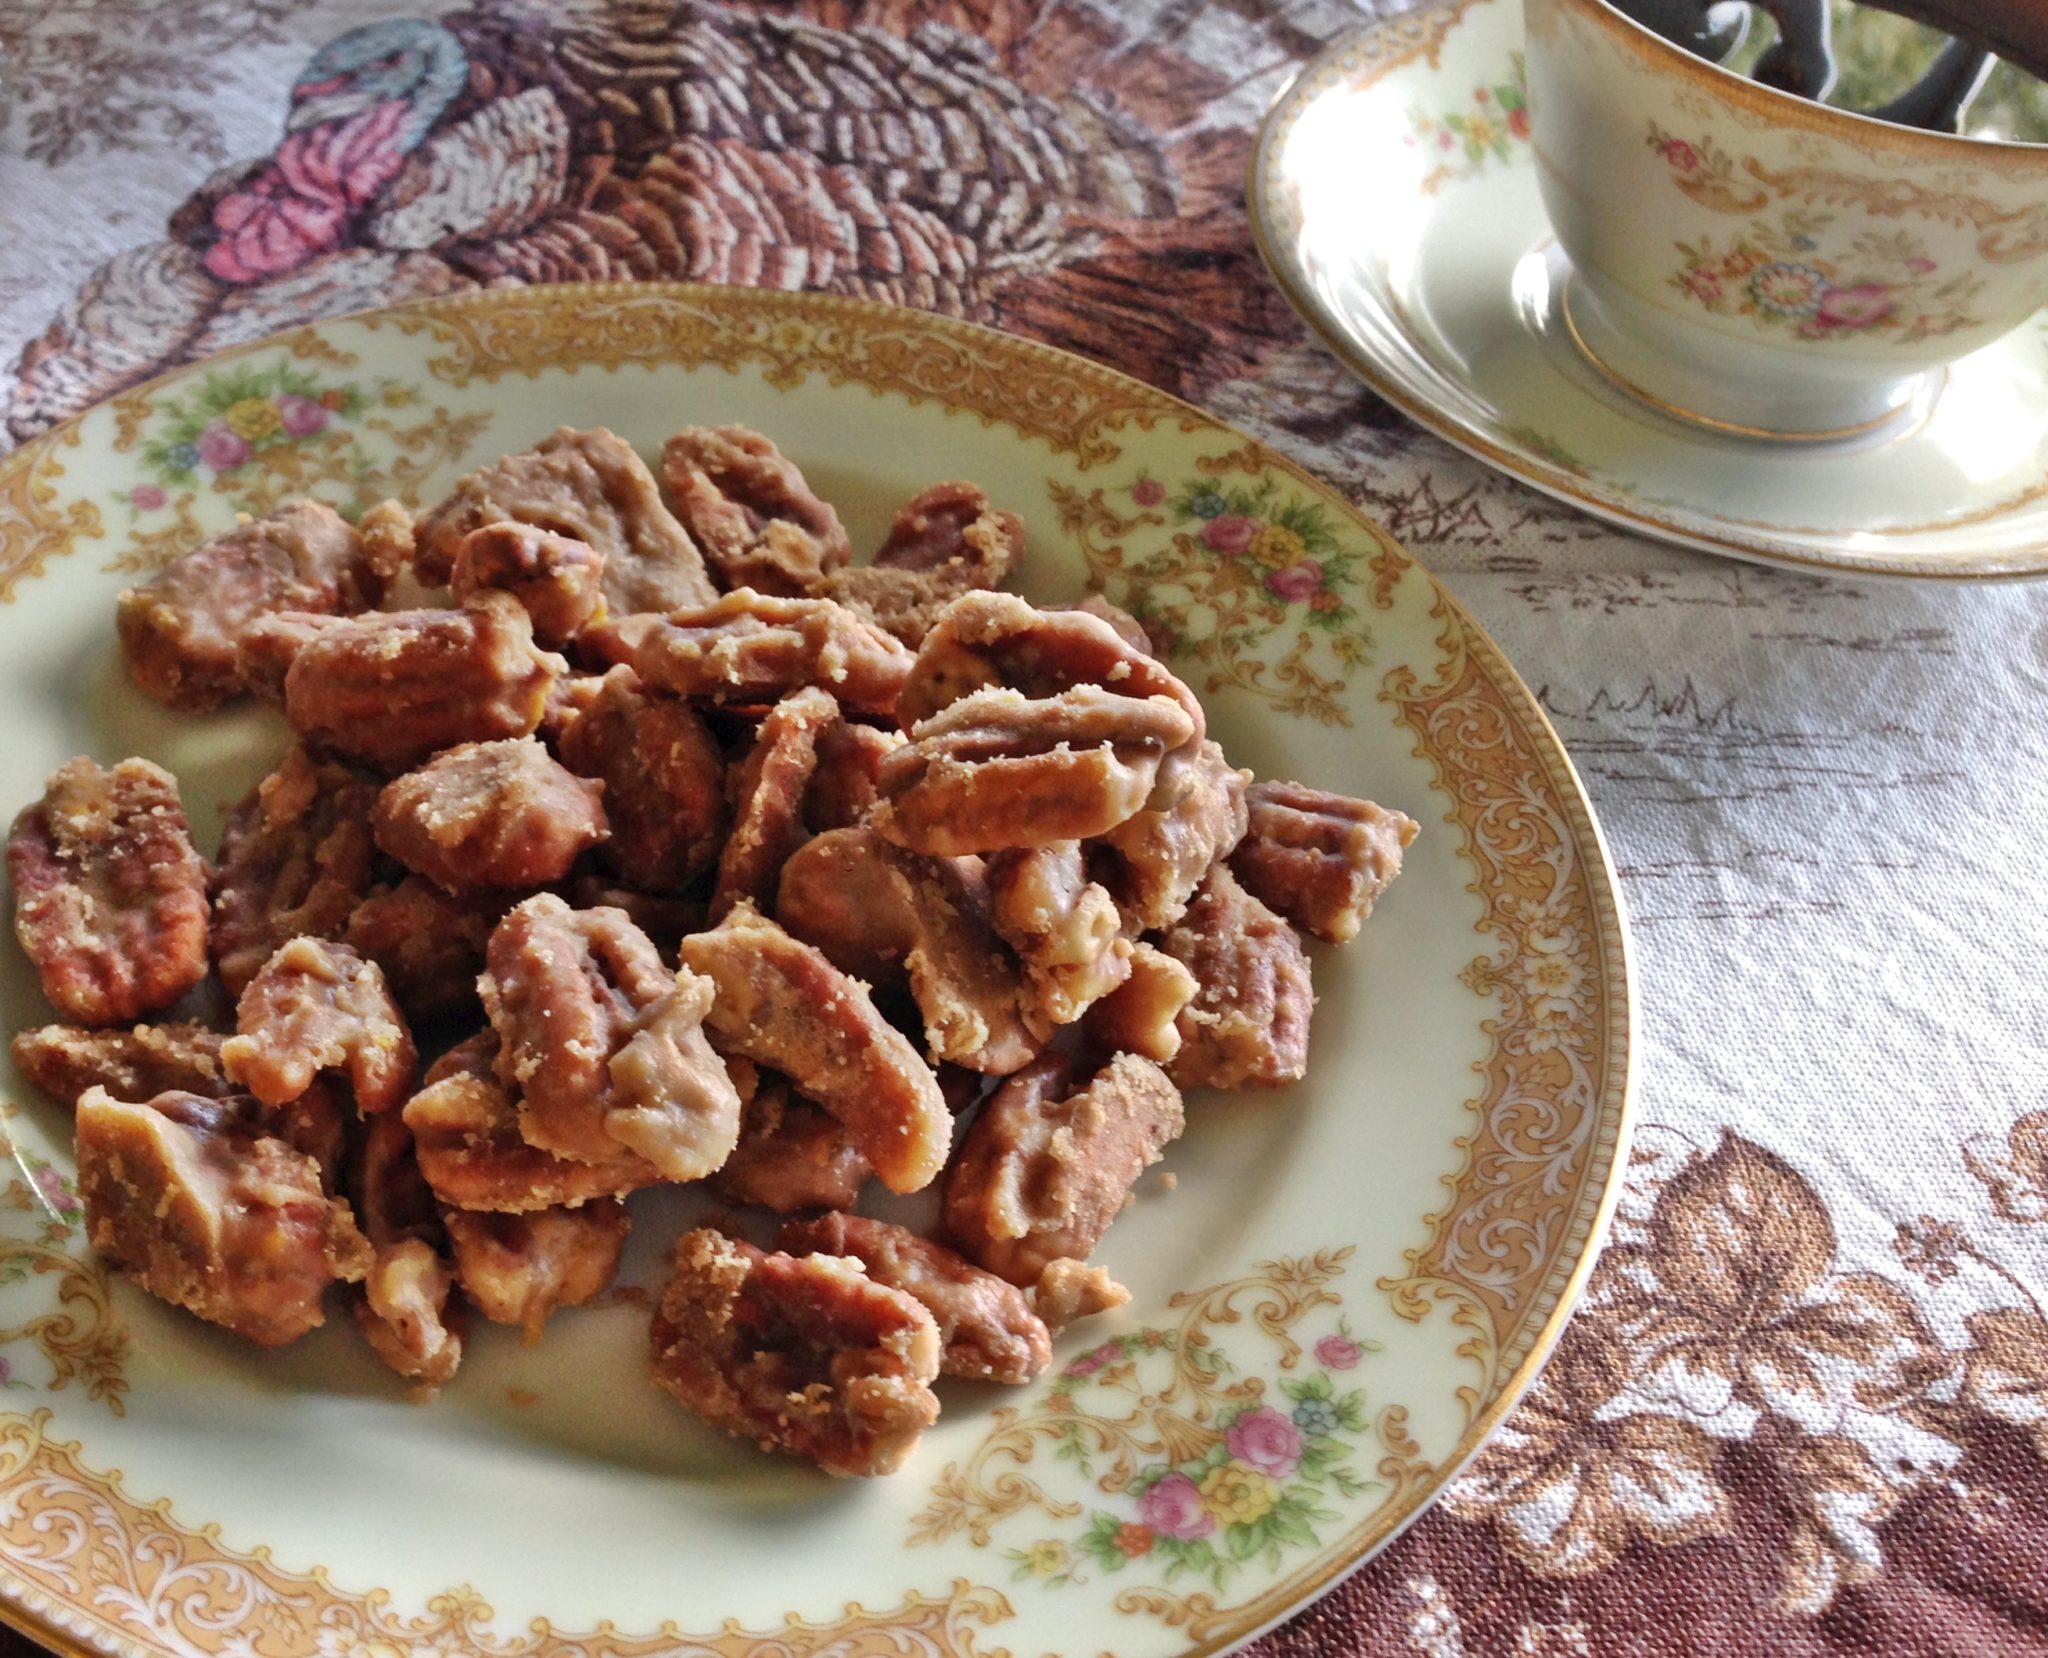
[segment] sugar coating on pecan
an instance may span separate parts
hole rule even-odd
[[[387,499],[366,510],[356,524],[365,560],[388,584],[413,567],[415,560],[416,527],[412,513],[402,502]]]
[[[496,1076],[497,1039],[487,1030],[447,1051],[428,1071],[424,1087],[405,1104],[404,1121],[414,1136],[420,1170],[439,1201],[455,1209],[516,1213],[579,1205],[594,1199],[618,1197],[661,1181],[662,1172],[622,1146],[604,1161],[586,1162],[563,1158],[527,1143],[520,1132],[517,1102]]]
[[[357,1223],[375,1253],[351,1310],[373,1349],[391,1369],[430,1392],[452,1378],[463,1354],[458,1311],[450,1306],[455,1278],[443,1254],[445,1236],[434,1195],[420,1173],[412,1134],[397,1112],[369,1118],[358,1135],[349,1162],[348,1192]]]
[[[603,1197],[573,1209],[553,1207],[520,1213],[452,1212],[446,1218],[456,1276],[466,1296],[490,1321],[519,1327],[527,1344],[539,1341],[547,1318],[558,1308],[585,1304],[603,1293],[613,1282],[632,1221],[622,1202]]]
[[[35,1086],[71,1107],[88,1087],[102,1086],[117,1099],[145,1100],[168,1091],[186,1092],[217,1099],[236,1091],[218,1059],[223,1034],[190,1021],[138,1025],[130,1029],[92,1029],[56,1024],[26,1029],[12,1039],[13,1061]]]
[[[607,907],[623,910],[638,928],[654,942],[664,962],[673,967],[678,959],[677,947],[682,936],[704,929],[708,907],[705,899],[648,892],[607,879],[600,871],[586,870],[574,875],[561,891],[575,909]]]
[[[348,1082],[359,1110],[368,1114],[399,1109],[411,1090],[418,1059],[410,1031],[377,966],[342,944],[306,937],[290,939],[261,968],[238,998],[237,1034],[222,1044],[221,1061],[228,1074],[269,1107],[280,1107],[304,1092],[321,1072],[337,1073]]]
[[[882,986],[906,983],[919,1010],[931,1055],[988,1074],[1008,1074],[1032,1060],[1042,1043],[1025,1018],[1027,997],[1021,968],[991,927],[986,880],[977,860],[926,857],[889,844],[866,826],[825,832],[800,848],[783,869],[778,917],[791,933],[818,947],[841,970]]]
[[[361,1279],[372,1255],[343,1201],[327,1196],[314,1160],[250,1125],[231,1103],[171,1091],[143,1104],[120,1102],[98,1087],[87,1089],[77,1108],[78,1183],[88,1239],[98,1253],[148,1292],[264,1346],[285,1345],[323,1322],[322,1296],[329,1283]]]
[[[534,737],[457,745],[393,781],[378,795],[372,819],[377,845],[402,864],[452,892],[537,886],[563,879],[583,852],[604,839],[608,831],[601,786],[580,778],[556,761]]]
[[[807,835],[802,813],[806,792],[816,768],[820,733],[841,722],[838,704],[829,692],[810,685],[781,700],[763,718],[753,746],[734,776],[732,830],[720,855],[709,914],[716,923],[741,899],[751,899],[760,907],[772,910],[780,871]]]
[[[583,542],[602,555],[602,587],[609,613],[615,617],[708,604],[715,591],[695,542],[662,502],[655,478],[631,447],[606,428],[577,431],[563,426],[529,451],[507,456],[461,480],[447,499],[419,519],[415,567],[421,580],[433,586],[450,581],[463,538],[486,525],[510,520]]]
[[[1252,784],[1249,793],[1249,832],[1232,857],[1230,866],[1245,890],[1309,934],[1339,944],[1355,937],[1381,894],[1400,872],[1403,851],[1416,837],[1419,825],[1403,813],[1289,781],[1269,780]]]
[[[1186,966],[1151,943],[1141,940],[1131,947],[1128,975],[1120,985],[1089,1008],[1082,1022],[1087,1041],[1098,1053],[1132,1052],[1166,1066],[1182,1048],[1180,1017],[1199,990],[1194,974]]]
[[[257,616],[241,629],[236,640],[236,668],[243,689],[265,702],[281,708],[285,700],[285,682],[291,665],[300,649],[339,618],[331,615],[290,609]]]
[[[1031,1292],[1032,1307],[1054,1335],[1078,1320],[1124,1306],[1131,1300],[1131,1292],[1112,1278],[1106,1268],[1065,1257],[1048,1262]]]
[[[343,1190],[352,1131],[358,1120],[343,1087],[317,1076],[304,1092],[279,1107],[271,1108],[248,1094],[230,1096],[248,1122],[312,1159],[320,1171],[322,1188],[330,1197]]]
[[[1149,807],[1104,834],[1087,849],[1090,873],[1115,896],[1126,930],[1134,935],[1160,929],[1179,919],[1196,888],[1216,862],[1229,856],[1245,835],[1247,819],[1246,792],[1249,774],[1230,766],[1218,744],[1205,740],[1187,775],[1187,786],[1177,801],[1163,808]]]
[[[1163,934],[1161,948],[1188,968],[1197,982],[1197,993],[1177,1017],[1183,1045],[1171,1063],[1171,1075],[1184,1087],[1236,1088],[1279,1086],[1305,1075],[1314,998],[1309,964],[1298,937],[1286,921],[1246,891],[1226,866],[1217,867],[1204,882],[1181,921]]]
[[[945,1231],[966,1258],[1020,1287],[1030,1287],[1056,1259],[1086,1260],[1124,1204],[1134,1182],[1185,1126],[1181,1092],[1154,1062],[1126,1053],[1113,1059],[1077,1092],[1069,1092],[1064,1061],[1042,1062],[1005,1084],[975,1117],[943,1185]]]
[[[1027,1013],[1040,1033],[1075,1022],[1097,1001],[1117,989],[1130,975],[1131,944],[1122,936],[1120,911],[1108,891],[1088,879],[1078,841],[1063,841],[1045,847],[997,852],[987,860],[986,873],[994,931],[1014,950],[1022,964],[1031,998]]]
[[[604,616],[603,554],[583,541],[528,524],[506,522],[484,525],[461,539],[451,573],[451,594],[458,604],[481,590],[503,590],[515,598],[529,613],[537,642],[554,649],[569,643],[585,625]]]
[[[629,885],[654,893],[678,891],[717,860],[728,820],[725,759],[717,741],[698,713],[674,697],[648,693],[630,667],[611,668],[584,710],[559,739],[558,753],[570,771],[602,782],[610,836],[598,853],[599,860]]]
[[[1162,760],[1150,806],[1166,806],[1179,797],[1206,733],[1204,711],[1192,692],[1147,650],[1130,645],[1109,623],[1081,610],[1041,611],[1013,594],[985,591],[968,594],[946,609],[923,640],[899,701],[899,717],[908,726],[985,687],[1004,686],[1040,700],[1086,685],[1134,698],[1164,697],[1176,702],[1188,718],[1190,734]]]
[[[863,819],[880,798],[878,782],[882,761],[907,740],[902,733],[842,719],[821,730],[816,745],[816,763],[802,803],[802,821],[813,832],[852,826]]]
[[[673,1271],[652,1324],[650,1371],[655,1382],[709,1423],[771,1450],[806,1458],[834,1476],[864,1476],[891,1473],[906,1460],[923,1429],[937,1419],[939,1404],[930,1387],[939,1370],[940,1340],[932,1315],[913,1297],[869,1280],[856,1262],[837,1257],[770,1255],[706,1228],[678,1240]]]
[[[16,817],[6,848],[6,866],[15,899],[15,933],[38,974],[44,994],[62,1017],[82,1025],[125,1024],[176,1000],[205,976],[208,930],[205,865],[194,845],[174,777],[146,759],[128,758],[109,769],[79,757],[50,774],[42,797]]]
[[[819,1106],[795,1093],[785,1078],[767,1072],[757,1073],[747,1060],[729,1062],[744,1101],[740,1138],[732,1155],[711,1178],[719,1193],[732,1202],[760,1205],[780,1213],[852,1206],[873,1168],[853,1144],[845,1128]]]
[[[535,733],[558,755],[562,741],[570,730],[593,705],[602,690],[603,674],[573,670],[557,677],[551,686]]]
[[[224,828],[213,884],[211,945],[214,962],[229,993],[238,996],[277,947],[295,936],[340,938],[356,908],[373,885],[376,855],[369,818],[378,787],[336,763],[315,761],[295,746],[271,773],[233,809]]]
[[[828,689],[844,707],[870,714],[890,715],[913,658],[900,642],[830,599],[777,598],[742,587],[701,608],[679,610],[652,622],[636,618],[633,626],[607,625],[585,635],[602,660],[627,660],[648,685],[680,695],[748,706],[768,705],[807,685]]]
[[[454,1301],[455,1273],[449,1261],[429,1243],[419,1238],[406,1238],[376,1252],[351,1309],[370,1346],[393,1372],[417,1383],[423,1398],[453,1379],[463,1354],[461,1303]]]
[[[1021,562],[1025,545],[1021,521],[1013,514],[991,509],[985,494],[973,484],[949,481],[927,489],[901,509],[872,565],[836,570],[825,583],[822,591],[913,648],[921,643],[946,607],[967,592],[998,586]]]
[[[797,467],[766,436],[742,426],[705,427],[688,426],[669,438],[663,447],[661,476],[676,512],[724,584],[782,596],[814,595],[828,575],[850,559],[850,545],[836,511],[810,489]]]
[[[1012,688],[987,688],[966,695],[911,729],[911,742],[885,759],[879,778],[884,799],[870,819],[883,836],[912,850],[949,855],[1048,845],[1102,835],[1145,807],[1154,790],[1162,760],[1187,742],[1192,727],[1182,707],[1165,696],[1138,698],[1084,686],[1032,700]]]
[[[301,646],[286,676],[286,716],[306,744],[391,772],[401,771],[454,744],[525,736],[536,729],[554,679],[567,669],[562,659],[536,647],[527,611],[508,593],[489,591],[474,595],[459,609],[386,612],[342,620]]]
[[[487,939],[507,904],[507,895],[496,891],[457,896],[421,876],[409,874],[392,886],[376,890],[355,906],[340,937],[343,943],[380,967],[391,995],[412,1025],[420,1026],[477,1008],[476,980],[483,968]]]
[[[622,1150],[637,1153],[674,1181],[696,1179],[722,1165],[737,1139],[741,1103],[729,1076],[700,1029],[713,1000],[713,985],[687,969],[671,974],[647,936],[616,908],[575,911],[550,893],[515,906],[492,933],[480,990],[499,1043],[498,1076],[519,1094],[519,1124],[526,1141],[559,1156],[593,1162],[614,1161]]]
[[[1031,1380],[1051,1363],[1051,1339],[1047,1327],[1020,1289],[970,1264],[953,1251],[898,1225],[835,1211],[817,1218],[785,1224],[778,1239],[778,1249],[790,1255],[840,1256],[860,1261],[871,1281],[911,1295],[932,1314],[940,1336],[942,1374],[1016,1384]]]
[[[357,531],[325,504],[302,499],[214,536],[139,587],[122,591],[117,604],[117,628],[129,675],[145,693],[177,709],[204,710],[240,694],[244,687],[237,663],[237,644],[244,629],[258,617],[278,610],[350,615],[381,603],[387,583],[366,557]]]
[[[929,1067],[877,1011],[864,985],[834,967],[825,956],[742,902],[717,927],[682,940],[681,955],[685,968],[711,978],[717,990],[705,1024],[719,1050],[779,1071],[838,1120],[885,1184],[898,1193],[919,1190],[939,1173],[951,1143],[952,1120]]]

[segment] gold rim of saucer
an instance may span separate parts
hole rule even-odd
[[[1918,431],[1932,416],[1934,406],[1948,382],[1948,366],[1943,365],[1931,391],[1922,400],[1917,396],[1862,422],[1832,428],[1790,429],[1756,426],[1715,417],[1670,400],[1642,385],[1609,363],[1586,339],[1572,310],[1572,290],[1577,272],[1568,269],[1559,290],[1559,315],[1570,340],[1587,362],[1620,390],[1656,411],[1718,433],[1781,444],[1808,445],[1839,441],[1873,433],[1914,413],[1915,402],[1924,402],[1915,419],[1905,423],[1890,441],[1898,441]]]

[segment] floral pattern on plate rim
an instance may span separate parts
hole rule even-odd
[[[1412,130],[1403,138],[1404,145],[1444,156],[1423,176],[1419,188],[1423,195],[1432,194],[1445,184],[1483,172],[1490,161],[1509,162],[1517,144],[1528,144],[1531,132],[1527,101],[1525,55],[1515,51],[1510,72],[1503,80],[1473,87],[1467,107],[1459,110],[1411,108],[1408,113]]]

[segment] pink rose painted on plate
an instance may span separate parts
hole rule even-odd
[[[231,471],[247,462],[251,454],[250,444],[221,421],[215,421],[199,434],[197,441],[198,458],[208,466],[219,472]]]
[[[1215,1529],[1216,1520],[1203,1503],[1200,1489],[1187,1474],[1174,1472],[1159,1480],[1138,1498],[1138,1512],[1142,1522],[1160,1534],[1182,1540],[1193,1540],[1206,1536]]]
[[[1331,1334],[1320,1339],[1315,1345],[1315,1353],[1319,1363],[1332,1370],[1349,1370],[1356,1367],[1363,1355],[1363,1348],[1358,1342],[1344,1334]]]
[[[284,430],[294,437],[308,436],[320,432],[329,422],[329,412],[322,402],[294,394],[284,394],[277,401]]]
[[[1232,1455],[1250,1467],[1274,1479],[1286,1479],[1294,1473],[1300,1462],[1302,1439],[1301,1431],[1287,1416],[1270,1407],[1262,1406],[1242,1414],[1226,1431],[1226,1445]]]
[[[1270,593],[1286,602],[1304,602],[1313,598],[1322,588],[1324,573],[1323,565],[1312,559],[1307,559],[1271,573],[1266,577],[1265,584]]]
[[[1262,526],[1258,519],[1235,514],[1224,514],[1208,521],[1202,532],[1202,541],[1212,550],[1230,557],[1246,553]]]
[[[1844,288],[1830,287],[1821,296],[1812,326],[1817,329],[1866,329],[1879,325],[1891,315],[1894,305],[1889,288],[1882,284],[1864,283]]]

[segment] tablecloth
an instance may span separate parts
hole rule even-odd
[[[637,1],[0,0],[0,361],[0,414],[15,441],[150,371],[308,316],[484,283],[650,275],[834,289],[945,309],[1075,348],[1175,391],[1246,427],[1334,483],[1429,562],[1529,678],[1583,771],[1627,887],[1640,977],[1640,1128],[1624,1210],[1580,1314],[1520,1413],[1434,1511],[1338,1591],[1258,1644],[1259,1658],[1416,1653],[1430,1658],[1703,1653],[2048,1653],[2048,986],[2040,889],[2048,826],[2048,590],[1855,583],[1724,563],[1615,532],[1489,472],[1377,403],[1309,339],[1257,264],[1241,188],[1258,117],[1295,67],[1366,14],[1336,0],[820,0],[752,6]],[[392,131],[285,136],[286,104],[335,70],[436,51]],[[421,148],[456,182],[463,223],[421,224],[384,195],[399,156]],[[566,170],[550,170],[533,124],[568,112],[577,137]],[[265,195],[257,163],[318,180],[296,203]]]

